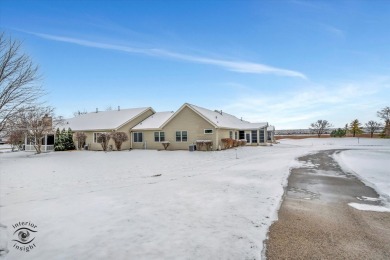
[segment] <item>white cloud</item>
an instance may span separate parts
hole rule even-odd
[[[325,119],[331,122],[336,127],[341,127],[352,120],[358,118],[363,123],[369,120],[379,120],[376,116],[376,111],[380,109],[387,102],[389,95],[390,77],[377,77],[377,78],[365,81],[333,84],[329,87],[313,86],[297,90],[276,93],[264,95],[263,93],[252,93],[251,96],[242,96],[232,103],[221,108],[226,112],[231,113],[239,117],[243,116],[245,120],[256,122],[268,121],[279,129],[308,128],[309,124],[319,119]]]
[[[178,60],[202,64],[214,65],[223,68],[227,70],[241,73],[264,74],[271,74],[280,76],[295,77],[305,79],[307,78],[303,73],[296,71],[278,68],[262,64],[244,61],[236,61],[216,59],[205,57],[182,54],[154,48],[145,49],[126,46],[103,43],[68,37],[31,32],[27,32],[33,35],[37,36],[41,38],[50,40],[70,43],[82,46],[103,49],[120,51],[130,53],[166,58],[170,58]]]

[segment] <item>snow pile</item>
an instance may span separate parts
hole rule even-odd
[[[352,172],[356,174],[369,186],[373,187],[377,192],[381,193],[384,197],[390,198],[390,151],[389,147],[385,147],[388,149],[368,150],[352,150],[344,151],[334,156],[336,160],[340,165],[346,171]]]
[[[387,208],[382,206],[372,205],[356,203],[349,203],[348,205],[359,210],[366,211],[386,212],[390,212],[390,208]]]

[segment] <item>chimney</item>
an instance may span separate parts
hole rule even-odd
[[[120,106],[118,106],[118,111],[120,111]]]
[[[220,109],[220,114],[223,115],[222,109],[221,111]]]
[[[96,113],[98,113],[98,108],[96,108]]]
[[[241,116],[241,122],[243,120]]]

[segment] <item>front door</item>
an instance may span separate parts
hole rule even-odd
[[[239,139],[246,139],[245,136],[245,131],[239,131]]]

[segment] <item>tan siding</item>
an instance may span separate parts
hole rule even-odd
[[[153,112],[150,108],[148,110],[133,120],[132,120],[118,129],[118,132],[123,132],[127,134],[129,138],[129,140],[123,143],[121,149],[122,150],[126,150],[130,148],[131,139],[130,136],[130,129],[154,113]],[[101,144],[99,143],[94,143],[93,137],[93,133],[98,132],[112,132],[110,131],[83,131],[85,132],[87,136],[86,143],[89,147],[90,150],[101,151],[103,150]],[[114,142],[111,138],[108,145],[112,145],[113,149],[116,150]]]
[[[230,131],[232,131],[232,136],[234,140],[235,138],[235,132],[237,132],[237,139],[239,139],[238,132],[237,130],[232,129],[228,130],[230,129],[220,129],[219,132],[218,141],[221,148],[222,149],[223,149],[223,145],[221,141],[221,139],[226,138],[230,138]]]
[[[218,148],[217,147],[216,142],[216,129],[209,123],[189,108],[186,107],[178,113],[161,131],[165,132],[165,140],[171,142],[167,150],[188,150],[189,145],[193,144],[197,140],[212,140],[214,149]],[[139,132],[144,132],[144,139],[147,143],[147,149],[163,149],[162,144],[158,142],[154,142],[154,130],[144,130]],[[187,131],[188,138],[187,142],[176,142],[176,131]],[[133,149],[142,149],[144,144],[142,143],[133,143]],[[214,134],[204,134],[204,129],[212,129]]]
[[[216,130],[212,125],[189,108],[185,106],[163,129],[166,135],[166,139],[171,142],[169,149],[174,150],[188,150],[189,145],[194,144],[196,140],[212,140],[214,149],[216,146],[215,142]],[[176,142],[176,131],[187,131],[188,135],[188,139],[187,142]],[[214,134],[204,134],[204,129],[212,129]]]
[[[164,149],[164,148],[161,142],[155,142],[154,137],[154,132],[162,132],[159,130],[145,130],[141,131],[136,131],[138,132],[142,132],[143,134],[143,142],[141,143],[133,143],[133,148],[136,149],[144,149],[144,145],[146,141],[146,149],[160,150]],[[168,141],[166,136],[165,135],[165,140]],[[173,142],[170,140],[169,140],[169,141]],[[169,150],[170,146],[168,149]]]
[[[128,135],[129,139],[129,140],[123,143],[121,148],[122,150],[126,150],[130,149],[131,140],[132,136],[130,136],[130,132],[133,127],[153,114],[153,111],[150,109],[146,111],[145,112],[135,119],[131,121],[125,125],[118,129],[118,131],[123,132],[124,132]],[[110,142],[112,141],[111,139]],[[115,148],[115,145],[114,146]]]

